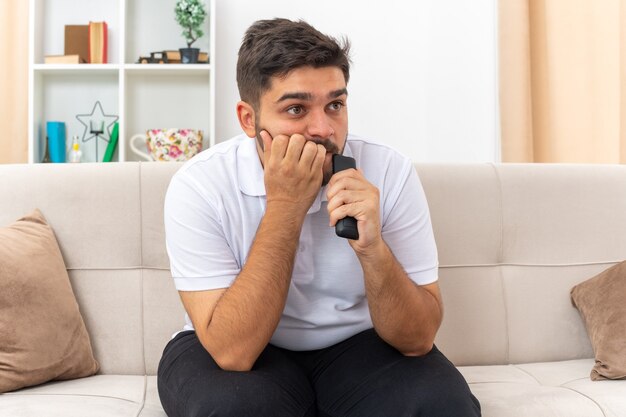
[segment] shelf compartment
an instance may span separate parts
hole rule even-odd
[[[95,1],[75,0],[32,0],[31,5],[34,5],[34,24],[38,27],[34,32],[34,64],[43,64],[45,55],[63,55],[65,47],[64,39],[65,35],[65,25],[88,25],[90,21],[105,21],[107,25],[108,39],[108,62],[113,63],[119,63],[120,47],[120,0]]]
[[[127,71],[125,81],[126,86],[125,107],[126,114],[124,140],[126,160],[142,160],[130,148],[128,143],[135,134],[144,134],[148,129],[163,128],[186,128],[203,131],[203,150],[210,145],[210,121],[208,116],[210,112],[210,77],[207,72],[191,72],[182,77],[176,77],[157,71],[147,76],[141,71]]]
[[[83,162],[96,162],[96,137],[84,142],[82,138],[87,138],[91,135],[75,116],[91,113],[96,102],[100,102],[105,114],[119,116],[118,103],[118,72],[81,72],[80,74],[61,70],[49,72],[44,71],[35,73],[35,89],[40,92],[40,104],[35,108],[34,123],[34,129],[36,136],[34,162],[41,162],[45,148],[46,126],[46,121],[63,121],[66,126],[66,149],[71,145],[72,136],[77,135],[80,141],[80,147],[83,153]],[[98,139],[98,159],[102,160],[107,143],[104,139]],[[96,110],[96,120],[100,110]]]
[[[157,8],[154,0],[126,0],[126,32],[125,55],[124,62],[129,63],[137,63],[140,57],[147,57],[153,52],[168,50],[175,50],[186,47],[186,42],[182,34],[182,29],[176,21],[174,12],[176,0],[160,0]],[[195,42],[192,47],[199,48],[204,52],[208,52],[210,47],[209,38],[210,17],[208,16],[202,28],[204,35]],[[205,7],[209,16],[211,12],[211,5],[209,1],[205,1]]]

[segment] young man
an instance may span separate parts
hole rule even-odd
[[[411,161],[387,147],[348,134],[347,108],[349,69],[348,48],[303,22],[276,19],[256,22],[247,31],[238,55],[237,78],[241,99],[237,106],[237,116],[245,134],[213,147],[187,162],[172,179],[165,202],[166,239],[172,274],[187,314],[185,328],[166,346],[158,371],[158,388],[163,407],[170,417],[195,416],[356,416],[456,416],[480,416],[480,407],[459,372],[432,344],[442,319],[442,302],[437,280],[437,254],[425,197]],[[359,240],[338,238],[333,226],[346,215],[356,218]],[[354,157],[359,168],[332,174],[332,155],[336,153]]]

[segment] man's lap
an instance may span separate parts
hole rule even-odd
[[[428,354],[421,357],[406,357],[384,342],[371,328],[329,348],[307,352],[294,352],[270,346],[266,348],[250,372],[229,372],[221,370],[204,349],[193,332],[184,332],[168,343],[159,367],[159,392],[165,409],[171,417],[200,415],[207,416],[249,415],[342,417],[439,415],[480,416],[478,403],[469,391],[466,383],[453,365],[435,348]]]
[[[473,407],[474,400],[465,381],[458,371],[436,347],[426,355],[419,357],[404,356],[394,348],[383,341],[372,328],[334,346],[316,352],[306,353],[292,352],[287,355],[303,358],[295,360],[303,364],[315,391],[319,416],[414,416],[419,415],[434,416],[438,415],[473,416],[479,415],[479,407]],[[467,405],[457,404],[441,404],[439,400],[445,396],[446,402],[465,401]],[[423,413],[426,409],[432,411]]]
[[[257,361],[253,370],[249,372],[231,372],[221,370],[201,344],[194,331],[179,333],[166,347],[158,369],[158,389],[162,404],[169,417],[206,416],[315,416],[314,397],[313,392],[307,379],[298,367],[284,356],[276,347],[269,346],[264,350]],[[307,414],[308,409],[312,410]]]

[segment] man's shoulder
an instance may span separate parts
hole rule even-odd
[[[170,183],[170,188],[181,188],[201,195],[206,199],[236,198],[239,193],[255,196],[259,196],[264,194],[263,170],[258,156],[255,139],[242,134],[228,140],[215,145],[195,156],[184,164],[174,175]]]
[[[244,135],[238,135],[228,140],[218,143],[199,153],[182,165],[173,176],[170,185],[171,188],[175,184],[184,188],[192,188],[198,191],[210,189],[220,185],[225,185],[230,182],[236,173],[237,167],[236,161],[239,148],[246,143],[251,140]]]
[[[176,173],[174,177],[178,179],[182,178],[191,177],[198,179],[208,177],[212,178],[231,175],[236,167],[236,162],[238,151],[241,147],[248,143],[250,140],[246,135],[242,134],[222,142],[216,144],[202,151],[186,162],[182,166]]]
[[[240,146],[246,144],[250,139],[245,134],[241,134],[224,141],[216,144],[207,149],[204,150],[196,155],[184,164],[178,172],[182,172],[193,169],[199,165],[208,164],[220,164],[232,157],[235,157]]]
[[[354,157],[357,161],[357,165],[365,165],[369,166],[372,165],[378,168],[383,166],[406,165],[411,165],[411,160],[392,146],[367,138],[352,134],[348,134],[345,155]]]

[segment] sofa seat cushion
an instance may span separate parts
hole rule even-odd
[[[481,402],[484,417],[626,417],[626,381],[591,381],[588,376],[589,366],[594,364],[594,359],[499,366],[467,366],[458,368],[469,384],[472,391]],[[101,416],[166,417],[158,397],[156,376],[99,375],[77,380],[55,382],[0,395],[0,417],[30,417],[35,416],[48,417]]]
[[[117,416],[122,417],[167,417],[161,407],[156,388],[156,377],[129,375],[98,375],[90,377],[68,381],[53,382],[0,395],[0,417],[30,417],[34,416],[49,417],[82,417],[86,416],[103,417]]]
[[[559,416],[578,417],[626,417],[626,381],[590,381],[589,370],[594,363],[593,359],[498,366],[468,366],[458,368],[469,384],[472,391],[480,401],[484,417],[555,417]]]

